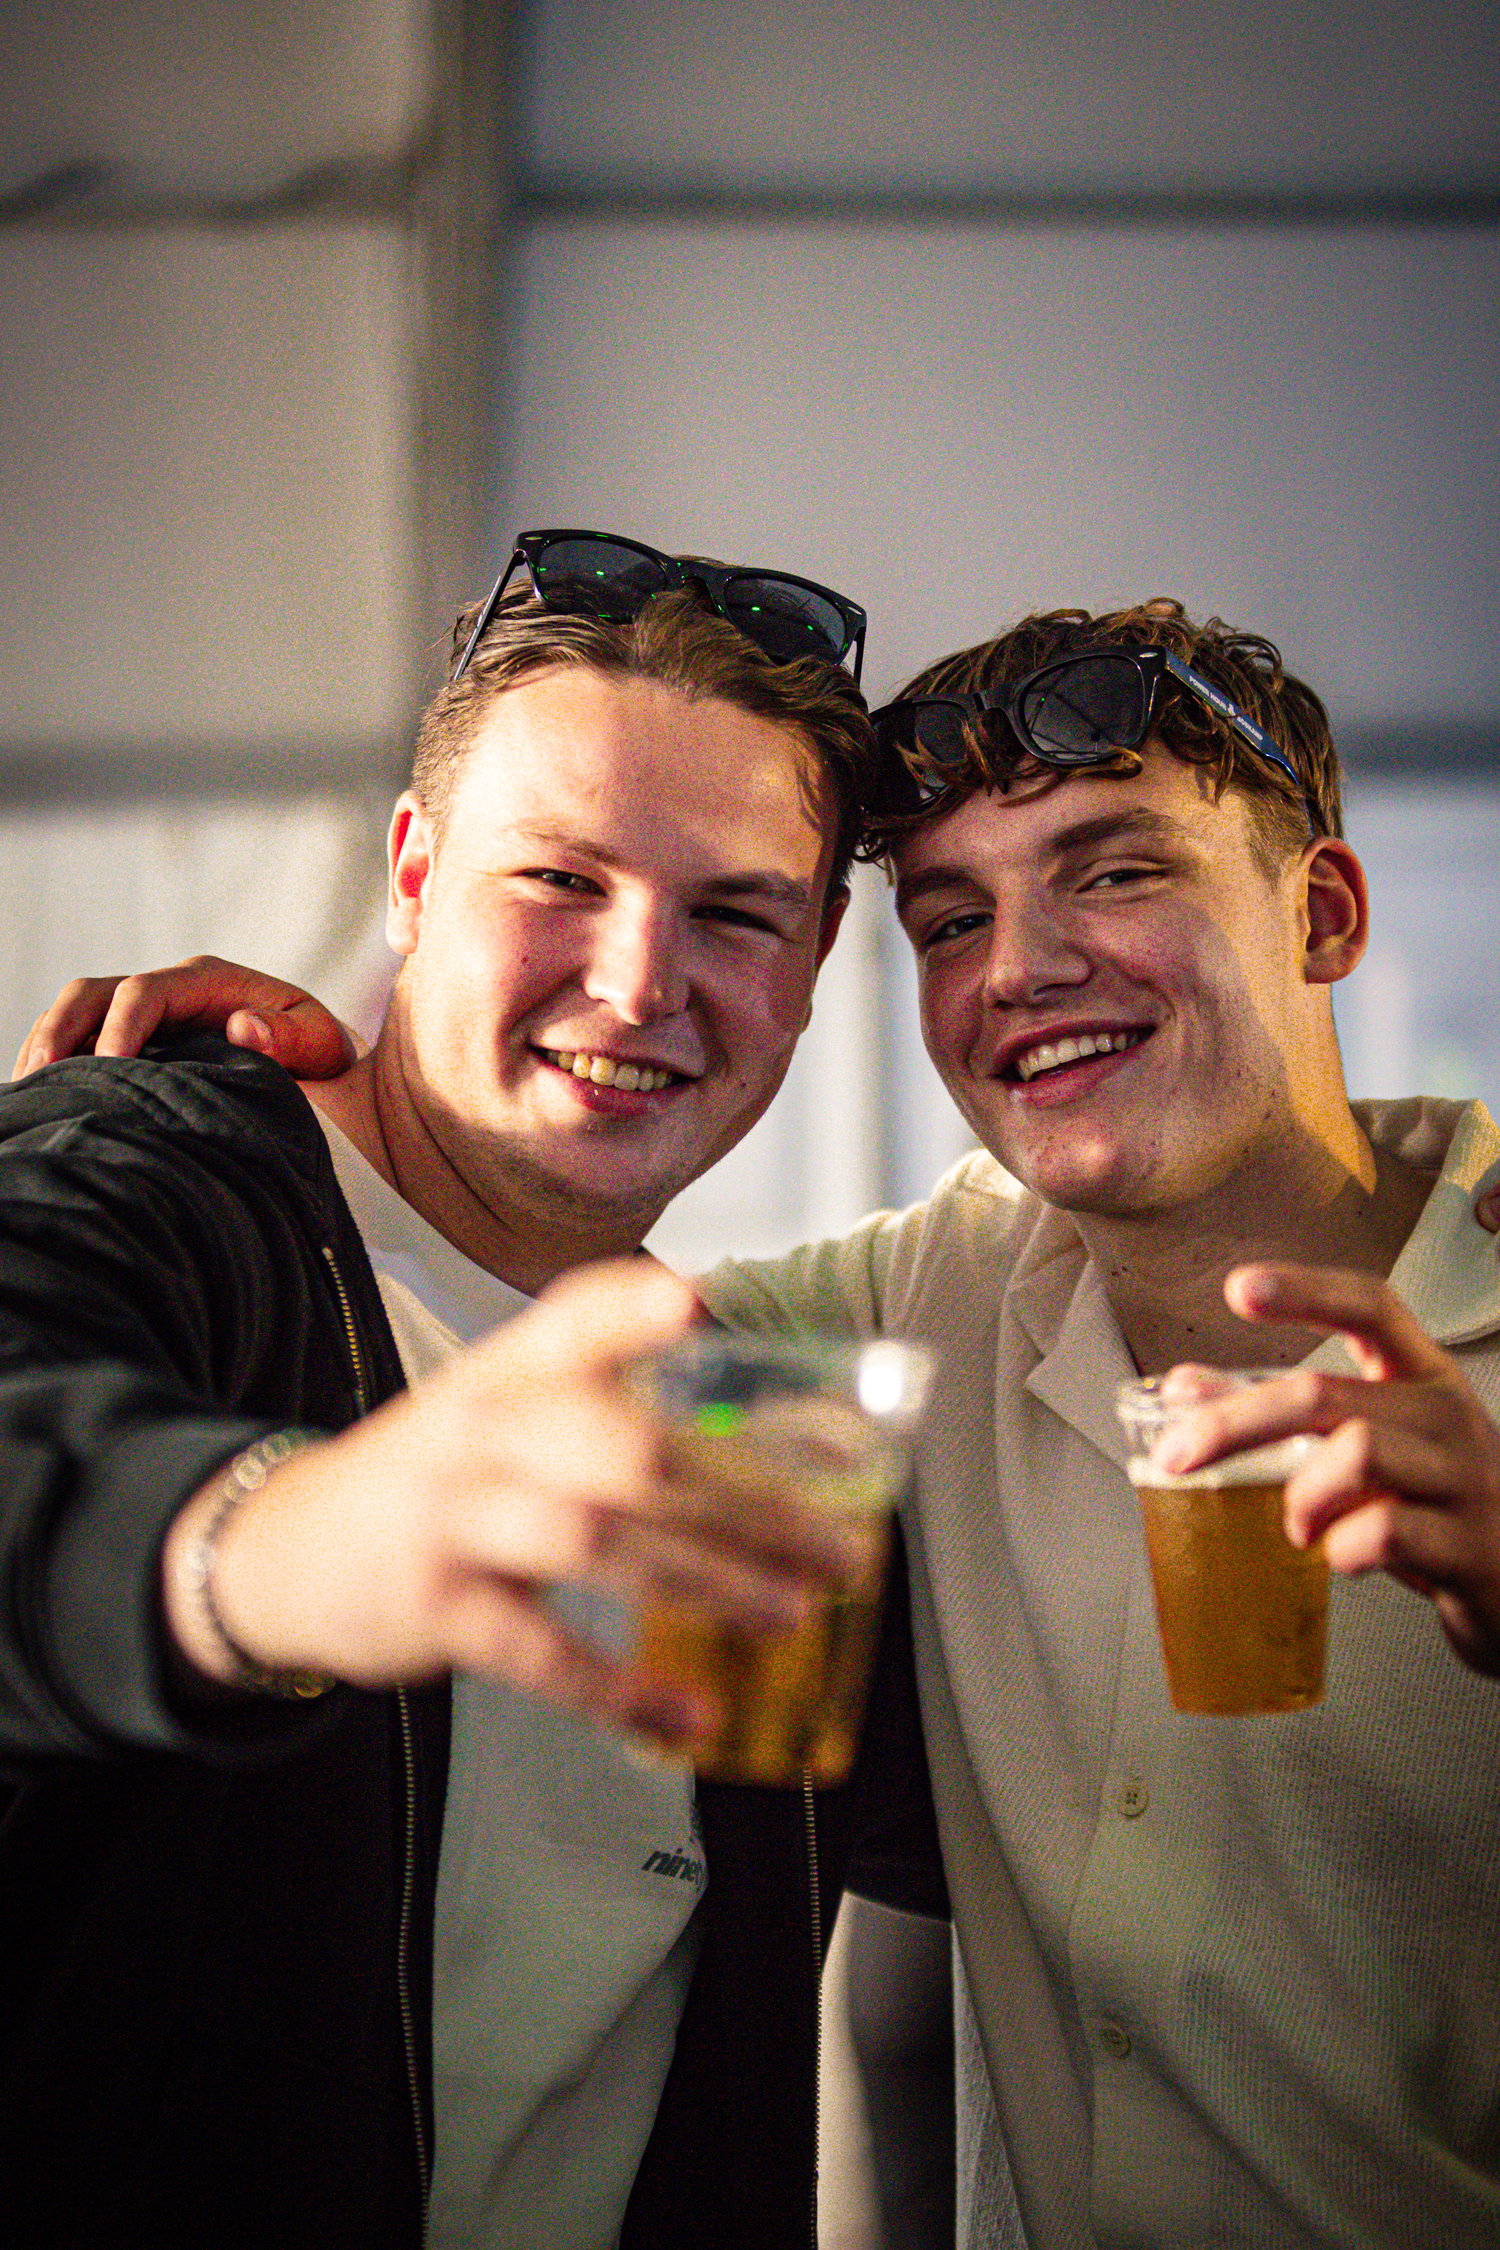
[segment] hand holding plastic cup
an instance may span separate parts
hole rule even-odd
[[[1318,1701],[1323,1693],[1328,1574],[1321,1546],[1297,1550],[1286,1537],[1283,1522],[1284,1487],[1312,1441],[1299,1436],[1230,1456],[1181,1475],[1155,1466],[1154,1444],[1174,1422],[1204,1402],[1208,1390],[1168,1394],[1157,1376],[1120,1384],[1116,1405],[1131,1448],[1127,1469],[1140,1502],[1171,1700],[1183,1712],[1229,1714],[1298,1710]],[[1274,1370],[1221,1370],[1217,1388],[1235,1389],[1268,1379]]]
[[[666,1425],[668,1467],[685,1484],[733,1511],[773,1492],[836,1516],[850,1564],[850,1579],[818,1600],[809,1616],[791,1628],[751,1630],[687,1600],[655,1600],[642,1612],[637,1661],[677,1685],[706,1691],[724,1711],[718,1732],[694,1756],[699,1771],[718,1780],[794,1785],[808,1772],[819,1787],[843,1780],[853,1760],[878,1630],[892,1514],[908,1477],[912,1443],[930,1382],[933,1363],[920,1349],[881,1339],[862,1345],[751,1339],[714,1333],[693,1338],[638,1366],[632,1379]]]

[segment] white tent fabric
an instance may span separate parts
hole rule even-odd
[[[165,801],[12,809],[0,824],[0,1067],[7,1067],[35,1015],[69,978],[165,964],[195,952],[210,951],[253,963],[311,987],[366,1032],[378,1021],[393,964],[383,938],[385,796],[362,790],[289,799]]]

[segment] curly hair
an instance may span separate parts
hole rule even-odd
[[[508,689],[549,668],[577,666],[617,679],[640,678],[660,683],[692,700],[714,698],[791,730],[807,745],[832,785],[838,813],[828,899],[845,884],[873,781],[875,754],[864,698],[845,669],[812,656],[776,663],[687,588],[656,594],[628,621],[547,610],[528,590],[504,598],[462,678],[445,683],[427,704],[419,728],[410,784],[442,838],[458,773],[496,699]],[[477,602],[460,614],[453,631],[454,657],[464,646],[479,612]]]
[[[1216,801],[1231,786],[1244,796],[1268,871],[1305,846],[1310,814],[1319,833],[1342,836],[1340,770],[1324,705],[1313,691],[1286,671],[1279,649],[1263,636],[1237,631],[1216,617],[1197,625],[1176,600],[1160,598],[1097,617],[1080,608],[1033,614],[999,637],[946,657],[923,671],[901,693],[907,697],[971,694],[982,698],[1029,675],[1059,656],[1102,645],[1161,646],[1205,675],[1268,734],[1296,770],[1302,789],[1257,754],[1229,723],[1168,675],[1160,682],[1150,730],[1175,757],[1210,774]],[[918,751],[903,755],[924,793],[919,810],[869,812],[861,837],[859,857],[882,860],[902,834],[947,812],[981,788],[1005,791],[1014,779],[1065,778],[1037,760],[1008,727],[998,724],[968,729],[963,763],[943,766]],[[1128,776],[1141,770],[1140,751],[1123,751],[1095,771]]]

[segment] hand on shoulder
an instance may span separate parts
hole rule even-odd
[[[12,1071],[13,1079],[82,1051],[116,1058],[137,1055],[162,1027],[191,1026],[222,1032],[230,1042],[266,1054],[298,1077],[313,1079],[338,1075],[359,1057],[362,1044],[323,1005],[299,987],[234,963],[204,954],[165,969],[128,975],[74,979],[35,1021],[22,1044]]]

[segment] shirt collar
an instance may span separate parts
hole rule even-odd
[[[1436,1342],[1448,1349],[1500,1329],[1500,1244],[1474,1218],[1474,1200],[1500,1166],[1500,1133],[1484,1104],[1426,1101],[1355,1104],[1356,1113],[1372,1143],[1438,1174],[1426,1204],[1390,1275],[1390,1285]]]
[[[1436,1175],[1432,1192],[1390,1276],[1391,1285],[1436,1342],[1446,1348],[1500,1330],[1500,1244],[1474,1219],[1474,1201],[1482,1186],[1500,1175],[1500,1132],[1482,1103],[1461,1104],[1425,1099],[1351,1105],[1371,1142]],[[1034,1203],[1040,1215],[1006,1289],[1005,1307],[1041,1355],[1025,1386],[1108,1458],[1123,1468],[1126,1453],[1114,1410],[1115,1385],[1137,1373],[1106,1295],[1102,1277],[1067,1214]],[[1309,1356],[1312,1365],[1348,1368],[1347,1356],[1335,1338]]]

